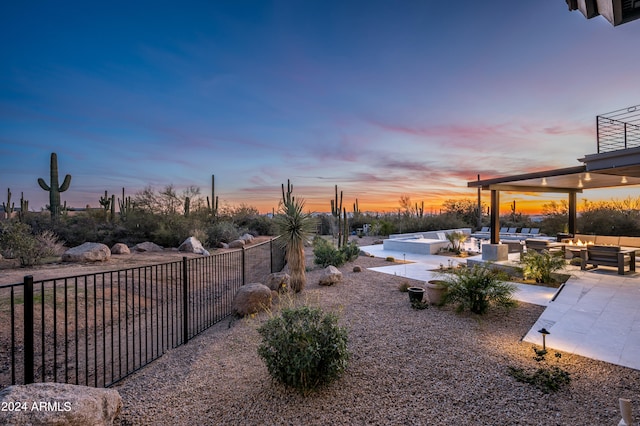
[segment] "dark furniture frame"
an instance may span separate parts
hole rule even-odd
[[[591,264],[595,267],[602,266],[606,266],[617,267],[618,274],[625,275],[625,267],[629,267],[629,272],[635,272],[635,249],[626,249],[619,246],[610,246],[592,245],[580,251],[581,263],[581,270],[587,269],[587,265]]]

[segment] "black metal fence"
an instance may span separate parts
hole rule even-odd
[[[107,387],[126,377],[159,357],[168,350],[186,343],[192,338],[231,314],[232,300],[238,288],[246,283],[262,281],[265,276],[284,268],[284,251],[275,239],[245,249],[167,263],[53,279],[34,281],[32,276],[25,277],[23,283],[0,286],[0,389],[8,385],[36,382],[61,382],[100,387]]]
[[[596,116],[597,140],[597,152],[601,153],[625,149],[640,147],[640,105],[638,105]]]

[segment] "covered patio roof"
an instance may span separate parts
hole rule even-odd
[[[640,185],[640,147],[636,147],[588,155],[577,160],[585,164],[579,166],[528,173],[468,182],[468,187],[474,187],[491,191],[491,243],[496,244],[499,240],[499,191],[565,193],[569,194],[569,233],[575,233],[576,203],[576,194],[588,189],[594,189]]]

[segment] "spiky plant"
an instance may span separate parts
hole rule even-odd
[[[293,187],[288,180],[287,187],[287,192],[285,193],[284,183],[282,187],[283,199],[281,200],[279,208],[279,213],[276,217],[276,222],[283,240],[286,252],[286,261],[289,266],[290,284],[290,288],[297,293],[304,289],[306,283],[305,266],[305,256],[304,249],[305,241],[308,241],[315,230],[316,222],[310,213],[304,213],[304,200],[296,199],[292,194]]]

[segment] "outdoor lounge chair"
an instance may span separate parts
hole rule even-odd
[[[527,236],[530,232],[530,228],[522,228],[520,232],[519,233],[519,234]]]
[[[540,231],[540,228],[531,228],[530,230],[530,234],[531,236],[535,236],[539,235]]]
[[[538,239],[526,239],[525,244],[527,251],[535,251],[539,253],[545,250],[551,253],[556,253],[560,252],[564,253],[565,249],[565,245],[563,243],[559,243],[546,240]]]

